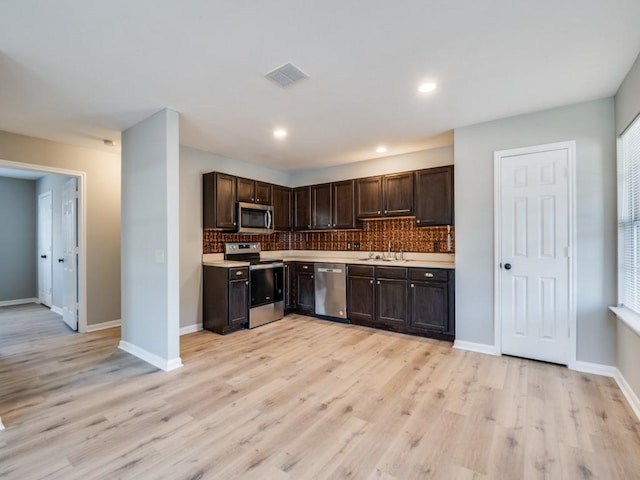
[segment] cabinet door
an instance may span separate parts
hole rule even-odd
[[[332,210],[331,205],[331,184],[324,184],[311,186],[311,207],[312,217],[311,228],[314,230],[326,230],[332,228],[332,221],[331,214]]]
[[[382,177],[369,177],[371,178],[358,179],[356,188],[357,192],[356,195],[357,217],[378,217],[382,215]]]
[[[384,199],[384,216],[401,216],[412,215],[414,210],[414,176],[412,171],[398,174],[388,175],[384,177],[383,195]]]
[[[235,206],[236,198],[236,179],[232,176],[213,172],[208,174],[203,175],[203,227],[225,230],[235,230],[236,226],[236,210]]]
[[[311,227],[311,200],[310,187],[302,187],[294,189],[294,221],[293,230],[309,230]]]
[[[315,282],[313,273],[301,272],[296,272],[296,300],[297,310],[302,313],[306,313],[313,314],[315,311]]]
[[[447,166],[417,171],[415,174],[416,184],[416,197],[415,202],[416,226],[427,226],[450,225],[454,225],[454,201],[453,178],[453,166]]]
[[[237,327],[244,326],[248,321],[248,281],[243,279],[244,280],[231,281],[229,282],[228,317],[229,326]]]
[[[412,282],[410,286],[410,303],[411,307],[410,328],[417,330],[434,330],[440,332],[448,332],[448,286],[446,282]]]
[[[264,182],[256,181],[255,184],[255,203],[267,205],[271,205],[272,197],[272,185]]]
[[[364,323],[369,324],[374,322],[375,308],[375,301],[374,296],[375,294],[374,277],[348,276],[348,318],[353,323]]]
[[[355,183],[352,179],[347,181],[339,182],[332,184],[332,228],[337,229],[351,229],[356,228],[355,205]]]
[[[255,203],[255,181],[250,179],[242,178],[237,178],[237,201],[242,202]]]
[[[274,229],[280,231],[291,231],[291,191],[289,188],[277,186],[274,185],[272,190],[273,210],[273,215]]]
[[[284,272],[285,278],[284,277],[285,296],[285,309],[290,310],[295,309],[296,305],[295,300],[295,263],[291,262],[286,262],[284,266]]]
[[[407,302],[407,281],[396,279],[378,279],[376,283],[377,289],[377,322],[398,327],[405,327],[408,315]]]

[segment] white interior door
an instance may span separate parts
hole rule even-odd
[[[569,330],[571,309],[570,282],[570,179],[570,149],[563,144],[555,148],[509,151],[496,153],[496,166],[499,171],[498,231],[499,293],[498,313],[501,329],[501,353],[568,365],[571,351]]]
[[[51,191],[38,195],[38,296],[39,302],[51,308],[52,300],[52,198]]]
[[[77,331],[78,327],[78,307],[77,254],[78,240],[77,229],[77,182],[76,178],[71,178],[63,186],[62,207],[63,264],[63,321],[71,328]]]

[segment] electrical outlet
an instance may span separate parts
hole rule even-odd
[[[434,252],[439,253],[441,250],[441,246],[440,242],[434,242]]]

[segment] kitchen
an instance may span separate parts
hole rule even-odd
[[[455,335],[453,190],[453,165],[294,188],[289,188],[217,172],[203,174],[203,305],[203,327],[223,334],[247,327],[251,328],[282,318],[285,312],[294,312],[454,341]],[[268,284],[271,290],[266,297],[258,295]],[[222,261],[219,252],[222,246],[225,250]]]

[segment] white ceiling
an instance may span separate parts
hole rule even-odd
[[[223,0],[24,0],[2,3],[0,10],[0,129],[103,149],[102,139],[119,140],[119,133],[165,106],[181,113],[180,143],[238,159],[289,170],[326,166],[419,150],[450,141],[452,128],[517,114],[614,95],[640,50],[640,1],[636,0],[350,0],[277,0],[273,1]],[[283,90],[262,75],[289,61],[311,77]],[[422,80],[435,80],[440,86],[434,94],[420,96],[415,89]],[[277,142],[270,133],[278,125],[288,129],[289,137]],[[388,146],[387,154],[376,154],[375,147],[382,143]]]

